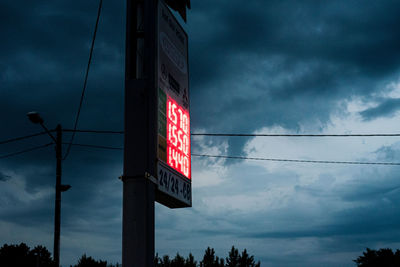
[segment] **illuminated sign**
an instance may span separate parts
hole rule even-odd
[[[188,112],[178,105],[172,98],[168,98],[167,103],[167,164],[177,171],[185,176],[190,179],[191,173],[190,143],[190,118]]]
[[[191,170],[190,117],[189,84],[188,51],[188,38],[186,33],[163,1],[158,1],[158,54],[157,59],[158,119],[157,165],[158,198],[156,197],[158,202],[172,208],[189,207],[192,205],[191,187]]]

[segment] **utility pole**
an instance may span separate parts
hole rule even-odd
[[[54,231],[54,240],[53,255],[53,259],[57,267],[59,267],[60,257],[60,225],[61,203],[61,193],[67,191],[72,187],[69,185],[61,185],[62,163],[62,128],[60,124],[57,125],[56,130],[56,138],[53,135],[44,124],[44,121],[38,113],[33,111],[34,112],[28,112],[27,115],[30,121],[35,124],[40,124],[41,126],[46,132],[51,139],[55,142],[56,160],[56,175],[55,198],[55,208]]]
[[[124,172],[122,177],[123,185],[123,218],[122,241],[122,267],[154,267],[154,206],[156,185],[148,179],[148,173],[156,173],[156,167],[155,161],[157,145],[156,141],[157,130],[156,93],[155,77],[156,59],[156,26],[157,0],[127,0],[126,49],[125,98],[125,113]]]
[[[59,123],[56,128],[56,148],[55,146],[56,154],[56,173],[55,208],[54,231],[54,244],[53,255],[55,263],[57,267],[59,266],[60,258],[60,226],[61,204],[61,184],[62,162],[62,128]]]

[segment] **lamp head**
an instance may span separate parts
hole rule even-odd
[[[38,112],[32,111],[33,112],[28,112],[27,115],[29,119],[32,123],[39,124],[43,124],[44,121],[40,116]]]

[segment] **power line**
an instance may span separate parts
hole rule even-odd
[[[346,161],[339,161],[317,160],[311,160],[289,159],[266,158],[254,157],[235,156],[219,155],[195,154],[195,153],[190,155],[192,156],[199,157],[220,158],[228,159],[247,160],[267,161],[280,162],[308,163],[321,164],[336,164],[359,165],[375,165],[396,166],[400,166],[400,163],[396,162],[368,162]],[[79,146],[83,147],[103,149],[112,150],[124,150],[120,147],[104,146],[87,144],[80,144],[76,143],[74,144],[66,143],[62,144],[68,144],[74,146]],[[39,149],[46,147],[54,143],[50,143],[45,145],[39,146],[24,150],[9,154],[0,156],[0,160],[1,159],[17,155]]]
[[[101,13],[102,4],[103,0],[100,0],[98,10],[96,22],[93,36],[90,51],[88,63],[85,76],[84,83],[81,96],[78,110],[74,126],[74,130],[76,130],[79,119],[81,109],[86,89],[87,85],[88,76],[90,68],[92,57],[95,42],[96,38],[99,20]],[[76,133],[76,131],[74,131],[71,137],[70,143],[67,149],[67,151],[63,158],[64,161],[68,156]]]
[[[124,131],[117,131],[101,130],[80,130],[74,129],[63,129],[64,132],[72,132],[87,133],[91,133],[108,134],[124,134]]]
[[[4,144],[8,143],[22,140],[38,136],[45,134],[46,134],[45,130],[44,132],[41,132],[34,134],[24,136],[10,139],[2,141],[0,141],[0,145],[3,144]],[[50,130],[50,132],[54,131],[55,130]]]
[[[400,166],[400,163],[392,162],[366,162],[344,161],[337,161],[315,160],[310,160],[288,159],[284,159],[266,158],[250,157],[234,156],[218,155],[196,154],[191,154],[191,156],[201,157],[220,158],[229,159],[250,160],[266,161],[283,162],[309,163],[324,164],[341,164],[362,165],[385,165]]]
[[[0,156],[0,159],[2,159],[18,155],[29,152],[40,149],[47,147],[51,145],[53,145],[53,143],[49,143],[44,145],[34,147],[32,148],[27,149],[12,153]]]
[[[191,133],[191,136],[211,136],[232,137],[399,137],[400,135],[400,134],[234,134],[214,133]]]
[[[73,146],[77,146],[93,148],[105,149],[112,150],[122,150],[124,149],[119,147],[103,146],[98,145],[82,144],[75,143],[71,145]],[[65,144],[70,144],[68,143],[62,143]]]
[[[400,137],[400,134],[390,133],[385,134],[385,133],[361,134],[243,134],[221,133],[191,133],[191,136],[209,136],[232,137]],[[63,131],[68,132],[90,133],[109,134],[124,134],[124,131],[100,130],[89,130],[67,129],[63,129]]]
[[[306,163],[327,164],[337,164],[360,165],[377,165],[396,166],[400,166],[400,163],[396,162],[368,162],[346,161],[339,161],[317,160],[311,160],[289,159],[263,158],[257,157],[249,157],[235,156],[219,155],[197,154],[195,153],[190,156],[200,157],[223,158],[228,159],[251,160],[265,161],[284,162]],[[97,145],[79,144],[74,144],[72,145],[94,148],[114,150],[122,150],[124,149],[119,147],[101,146]]]

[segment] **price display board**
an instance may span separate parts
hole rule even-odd
[[[171,208],[190,207],[192,203],[191,188],[191,157],[190,134],[189,72],[188,67],[188,38],[186,33],[166,5],[160,0],[158,10],[158,79],[157,83],[158,89],[158,137],[157,160],[157,180],[158,184],[157,201]]]

